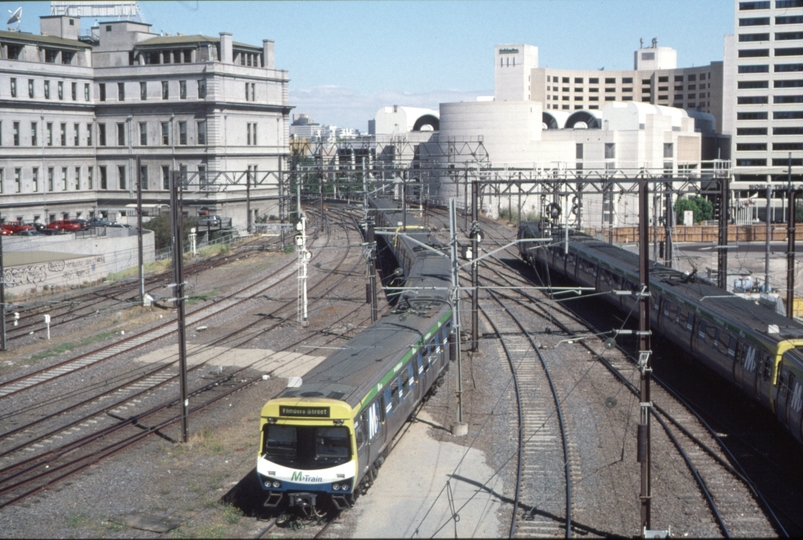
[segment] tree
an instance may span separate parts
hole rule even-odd
[[[146,223],[143,224],[143,228],[154,231],[155,237],[155,249],[163,249],[172,245],[172,233],[171,229],[172,225],[170,212],[166,212],[156,216]],[[186,244],[191,227],[194,227],[197,220],[196,218],[185,218],[183,221],[183,238]]]
[[[712,219],[713,213],[713,206],[711,202],[700,196],[696,196],[680,199],[675,203],[674,207],[676,214],[678,223],[683,223],[683,211],[692,211],[694,224],[703,221]]]

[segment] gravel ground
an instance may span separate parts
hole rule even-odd
[[[191,438],[188,444],[175,444],[154,436],[133,448],[19,504],[0,509],[0,537],[57,538],[207,538],[254,537],[270,517],[262,508],[263,497],[254,481],[259,413],[263,403],[285,387],[289,369],[239,392],[190,419]],[[456,418],[455,365],[446,377],[447,383],[430,399],[384,465],[374,486],[352,511],[344,513],[327,533],[329,537],[426,536],[507,536],[511,509],[517,417],[508,367],[493,347],[483,345],[482,353],[464,355],[464,417],[469,426],[468,436],[456,438],[448,430]],[[623,430],[611,438],[612,426],[632,426],[632,403],[620,404],[601,419],[596,414],[600,402],[617,391],[611,386],[571,389],[571,379],[563,379],[566,394],[571,394],[569,423],[574,431],[588,433],[574,450],[581,479],[578,503],[586,536],[638,535],[638,465],[635,460],[635,436],[622,443]],[[656,525],[686,514],[685,535],[714,536],[718,533],[707,528],[708,516],[676,463],[669,459],[654,467],[654,492],[669,494],[670,503],[657,510]],[[192,279],[193,292],[213,291],[219,295],[296,255],[254,253]],[[133,308],[79,327],[61,341],[74,341],[97,332],[128,332],[158,321],[162,311]],[[364,301],[363,275],[354,275],[338,292],[338,300],[310,311],[310,329],[332,322],[332,314]],[[258,302],[244,302],[242,308],[209,325],[207,332],[188,336],[193,343],[203,343],[263,314]],[[248,344],[253,349],[277,349],[277,342],[287,342],[300,331],[298,325],[288,323]],[[1,359],[15,362],[0,375],[6,379],[36,347],[5,353]],[[296,296],[296,281],[292,279],[272,296],[290,299]],[[305,532],[279,528],[270,532],[273,537],[305,536]],[[342,325],[341,331],[350,331],[369,314],[364,307],[352,323]],[[458,523],[450,519],[449,490],[461,517]],[[167,436],[180,439],[178,427],[164,431]],[[561,357],[553,356],[549,363],[560,364]],[[475,506],[460,508],[469,499]]]

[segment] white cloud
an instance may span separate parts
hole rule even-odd
[[[291,88],[289,92],[290,105],[295,106],[291,114],[307,113],[316,123],[355,128],[367,133],[368,120],[373,118],[381,107],[395,105],[426,108],[438,110],[440,103],[467,101],[476,101],[478,96],[493,95],[493,90],[479,91],[439,90],[423,93],[412,93],[386,89],[375,93],[365,94],[351,88],[335,86],[321,86],[309,88]]]

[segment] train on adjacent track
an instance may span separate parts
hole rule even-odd
[[[358,496],[370,487],[390,449],[391,442],[414,410],[441,383],[450,361],[449,345],[452,340],[452,309],[449,302],[450,270],[449,259],[437,253],[444,248],[417,224],[414,218],[408,216],[407,235],[395,235],[386,243],[398,262],[404,285],[392,311],[379,319],[303,376],[299,386],[288,387],[264,405],[261,412],[257,475],[266,496],[265,507],[285,505],[309,516],[328,506],[340,510],[351,507]],[[391,200],[371,199],[376,225],[385,229],[397,229],[400,209]],[[434,248],[426,249],[410,238]]]
[[[650,324],[652,331],[663,335],[772,413],[799,443],[803,442],[803,325],[751,300],[726,292],[707,281],[657,263],[650,263]],[[594,287],[597,292],[630,291],[637,294],[640,282],[638,255],[582,234],[570,234],[567,249],[563,233],[556,234],[553,242],[525,241],[530,238],[543,240],[542,228],[536,223],[522,222],[518,232],[520,256],[529,264],[547,268],[583,286]],[[624,312],[638,313],[636,294],[607,294],[604,298]]]

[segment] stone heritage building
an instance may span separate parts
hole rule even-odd
[[[134,215],[138,180],[141,174],[144,207],[151,211],[169,203],[170,171],[177,171],[186,186],[183,198],[185,212],[192,216],[204,210],[231,216],[235,227],[243,228],[248,221],[247,208],[252,212],[251,218],[278,213],[279,177],[286,164],[289,119],[288,72],[274,68],[274,41],[264,39],[261,47],[235,42],[227,31],[214,38],[201,35],[161,35],[151,32],[151,24],[129,21],[98,22],[87,37],[80,35],[80,17],[55,15],[40,17],[40,35],[0,30],[0,211],[3,218],[46,223],[56,219],[104,216],[114,219]]]

